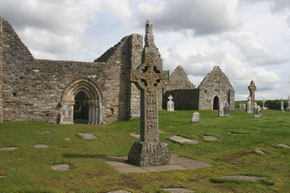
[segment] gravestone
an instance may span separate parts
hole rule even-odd
[[[255,118],[260,117],[262,117],[262,109],[259,105],[258,106],[256,102],[253,109],[253,114]]]
[[[246,109],[247,105],[246,103],[243,103],[243,109]]]
[[[224,106],[224,116],[229,116],[230,110],[230,106],[228,102],[226,102]]]
[[[286,110],[288,112],[290,112],[290,96],[288,96],[288,106]]]
[[[247,113],[252,113],[253,111],[253,107],[252,109],[253,104],[252,106],[252,100],[251,96],[248,97],[247,108]]]
[[[266,110],[269,108],[265,107],[265,104],[266,100],[264,98],[263,101],[263,105],[262,109],[265,110]]]
[[[171,95],[168,97],[169,101],[167,103],[167,111],[174,111],[174,102],[172,101],[173,97]]]
[[[131,81],[135,83],[137,87],[141,90],[141,110],[140,133],[140,141],[134,143],[129,153],[128,158],[129,163],[139,166],[163,165],[172,163],[171,155],[167,146],[163,143],[159,141],[159,130],[157,102],[157,94],[158,90],[162,88],[165,82],[166,75],[164,71],[160,67],[155,64],[154,59],[154,53],[149,46],[144,48],[143,62],[137,69],[132,71]]]
[[[284,102],[282,98],[281,99],[281,111],[284,112],[285,111],[284,106]]]
[[[222,102],[219,106],[218,116],[220,117],[224,117],[224,105]]]
[[[241,102],[239,105],[239,109],[242,110],[243,108],[243,104]]]
[[[255,103],[255,96],[256,86],[254,81],[253,80],[250,82],[250,86],[249,84],[248,88],[250,92],[251,102],[252,105],[250,106],[251,108],[251,113],[253,110],[253,106]]]
[[[190,123],[198,123],[200,119],[200,113],[196,112],[194,114],[193,112],[192,118]]]

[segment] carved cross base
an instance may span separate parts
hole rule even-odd
[[[145,166],[162,165],[171,164],[172,162],[171,155],[168,148],[166,143],[160,142],[149,142],[137,141],[139,142],[135,142],[131,148],[128,158],[129,163],[139,166]]]

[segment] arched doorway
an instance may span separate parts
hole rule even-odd
[[[95,84],[89,80],[85,79],[80,79],[71,83],[70,83],[64,91],[62,98],[61,104],[60,115],[60,124],[86,123],[91,124],[98,124],[102,123],[103,116],[102,115],[102,98],[99,90]]]
[[[219,99],[216,95],[213,100],[213,110],[219,110]]]
[[[74,112],[73,116],[74,118],[74,123],[83,123],[87,124],[88,122],[89,107],[88,104],[88,96],[84,93],[86,92],[80,91],[75,97]]]

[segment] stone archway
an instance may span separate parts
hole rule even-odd
[[[60,124],[74,124],[74,121],[77,115],[76,114],[77,110],[81,109],[74,110],[74,106],[78,108],[80,104],[75,104],[80,102],[87,103],[83,104],[83,108],[87,108],[87,123],[90,124],[101,124],[103,116],[102,109],[102,99],[101,94],[98,88],[94,83],[89,80],[85,79],[79,79],[69,84],[64,91],[62,96],[60,114]],[[84,109],[81,111],[85,111]]]
[[[213,99],[213,110],[219,110],[219,100],[218,96],[215,96]]]

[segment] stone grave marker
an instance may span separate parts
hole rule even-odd
[[[228,102],[226,102],[224,106],[224,116],[229,116],[230,110],[230,106]]]
[[[220,117],[224,117],[224,105],[222,102],[219,106],[218,116]]]
[[[217,137],[211,136],[203,136],[204,140],[211,141],[216,141],[219,139]]]
[[[223,176],[219,178],[224,179],[228,179],[243,180],[255,181],[262,180],[266,180],[266,179],[265,177],[253,176],[246,176],[240,175],[237,175],[233,176]]]
[[[137,69],[132,71],[131,81],[135,83],[137,87],[141,90],[141,100],[140,98],[141,106],[140,137],[140,141],[134,143],[129,153],[128,158],[128,162],[132,164],[140,166],[144,166],[161,165],[170,164],[172,161],[171,155],[167,146],[163,143],[159,141],[159,126],[158,119],[157,96],[157,92],[164,86],[166,77],[165,73],[159,66],[155,64],[154,59],[154,54],[153,50],[149,47],[145,47],[144,50],[143,62]]]
[[[45,149],[49,148],[49,145],[43,144],[37,144],[33,146],[36,148],[41,149]]]
[[[169,138],[170,140],[175,142],[183,144],[183,143],[196,144],[198,143],[198,141],[191,139],[184,138],[179,136],[173,136]]]
[[[288,149],[290,149],[290,147],[284,144],[278,144],[277,147],[282,147]]]
[[[247,108],[247,113],[252,113],[253,112],[253,108],[252,105],[253,107],[252,100],[251,96],[248,97]]]
[[[18,147],[7,147],[3,148],[0,148],[0,151],[14,151],[18,149]]]
[[[83,137],[85,139],[90,139],[88,140],[92,139],[96,139],[96,136],[92,134],[86,133],[79,133],[79,135]]]
[[[284,106],[284,102],[282,98],[281,99],[281,111],[284,112],[285,111]]]
[[[195,112],[194,114],[193,112],[192,118],[190,123],[198,123],[200,119],[200,113],[199,112]]]
[[[168,97],[169,101],[167,103],[167,111],[174,111],[174,102],[172,101],[173,97],[171,95]]]
[[[59,164],[55,165],[51,166],[51,167],[53,170],[64,171],[68,171],[70,167],[68,164]]]
[[[288,96],[288,106],[286,110],[288,112],[290,112],[290,96]]]
[[[192,193],[196,192],[196,191],[183,188],[165,188],[162,190],[164,190],[170,193]]]
[[[255,118],[262,117],[262,109],[259,105],[258,106],[256,102],[253,109],[253,114]]]
[[[253,106],[255,103],[255,93],[256,89],[257,89],[254,81],[253,80],[250,82],[250,86],[249,84],[248,88],[250,92],[251,102],[252,105],[249,107],[252,109],[250,109],[252,113],[253,107]]]

